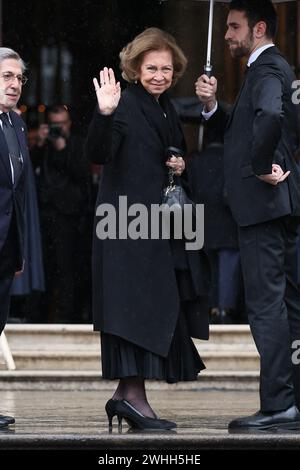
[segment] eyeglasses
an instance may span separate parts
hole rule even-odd
[[[2,73],[1,76],[5,82],[10,82],[14,80],[15,78],[18,80],[19,84],[25,85],[27,83],[28,79],[26,76],[17,74],[14,74],[10,72],[4,72],[6,73]]]

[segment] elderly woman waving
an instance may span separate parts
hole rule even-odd
[[[99,187],[96,212],[93,257],[93,308],[95,329],[101,331],[102,373],[104,379],[120,380],[113,397],[105,404],[110,426],[115,415],[121,425],[123,417],[133,428],[146,429],[170,429],[177,426],[174,422],[158,418],[148,402],[145,389],[145,380],[162,380],[172,383],[197,379],[199,371],[205,367],[190,336],[208,339],[207,274],[206,259],[202,251],[186,251],[184,239],[156,237],[146,237],[141,229],[141,236],[130,236],[133,220],[133,208],[144,206],[150,215],[152,206],[161,204],[162,192],[168,180],[168,172],[171,167],[175,174],[184,176],[185,163],[182,157],[185,147],[183,135],[177,116],[166,92],[184,72],[186,65],[186,58],[172,36],[156,28],[149,28],[139,35],[120,52],[122,75],[129,83],[127,89],[121,93],[120,84],[116,82],[113,70],[105,67],[94,82],[98,103],[89,130],[86,148],[89,157],[93,162],[105,164]],[[101,207],[108,211],[112,207],[111,219],[116,230],[113,236],[103,236],[99,215],[104,213]],[[169,147],[181,149],[180,154],[166,156]]]

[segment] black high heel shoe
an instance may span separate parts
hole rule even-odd
[[[117,415],[117,410],[116,412],[117,407],[117,403],[118,404],[120,400],[117,400],[109,399],[106,404],[105,407],[109,423],[109,430],[112,430],[112,423],[113,417]],[[119,429],[121,426],[121,424],[119,418],[118,419]]]
[[[116,413],[118,418],[119,424],[119,430],[122,426],[122,419],[125,419],[128,424],[133,428],[142,430],[146,429],[161,430],[169,430],[177,427],[176,423],[163,419],[146,417],[141,413],[132,405],[128,401],[124,400],[121,400],[116,403],[115,410],[115,415]]]

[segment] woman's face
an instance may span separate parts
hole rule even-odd
[[[173,73],[173,66],[172,55],[169,50],[162,50],[158,51],[152,51],[145,53],[140,69],[139,79],[144,88],[157,99],[158,99],[160,95],[170,87],[172,83]]]

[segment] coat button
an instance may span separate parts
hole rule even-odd
[[[6,215],[10,215],[10,211],[8,210],[4,213],[6,213]]]

